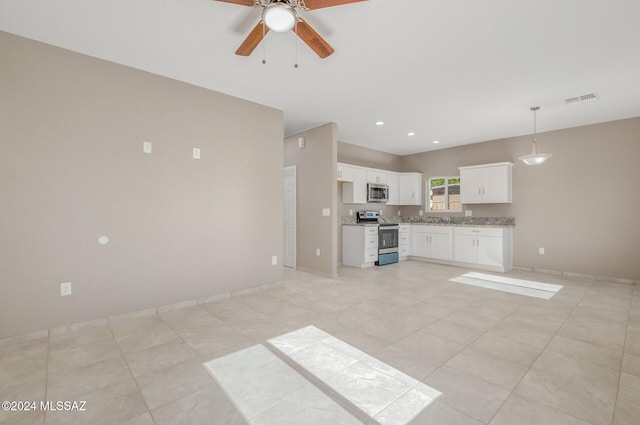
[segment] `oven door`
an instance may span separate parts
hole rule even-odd
[[[379,248],[379,254],[383,254],[392,253],[398,252],[399,226],[397,225],[388,226],[380,225],[379,228],[378,242]]]

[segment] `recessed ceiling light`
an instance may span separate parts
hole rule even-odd
[[[384,122],[382,121],[378,121],[377,123],[376,121],[376,126],[380,126],[384,125]]]
[[[409,131],[408,136],[413,136],[416,134],[414,132],[410,132]]]
[[[441,143],[437,140],[433,141],[434,145],[435,144]]]

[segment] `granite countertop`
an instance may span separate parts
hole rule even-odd
[[[408,216],[410,217],[403,216],[401,217],[384,217],[380,220],[385,223],[390,223],[439,226],[470,227],[494,227],[498,228],[515,227],[515,217],[458,217]],[[348,216],[343,218],[342,224],[356,226],[377,226],[377,224],[367,223],[357,223],[355,217]]]

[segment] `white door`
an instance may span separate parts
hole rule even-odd
[[[284,250],[283,265],[287,267],[291,267],[295,268],[296,264],[296,166],[284,167]]]
[[[492,167],[487,167],[483,169],[482,183],[483,203],[501,203],[511,201],[508,198],[508,180],[507,175],[510,170],[508,166],[496,166]]]
[[[476,237],[471,235],[454,235],[454,261],[476,264],[477,260],[475,243]]]
[[[503,265],[502,238],[496,237],[486,237],[480,236],[477,240],[477,263],[482,265],[495,266],[499,267]]]
[[[431,233],[430,253],[430,257],[436,259],[447,260],[451,260],[451,237],[449,233]]]

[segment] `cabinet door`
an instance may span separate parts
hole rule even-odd
[[[389,187],[389,195],[388,193],[389,199],[387,205],[400,205],[399,180],[399,175],[396,173],[387,173],[386,178],[387,184]]]
[[[366,173],[365,169],[355,168],[353,170],[353,182],[347,182],[343,183],[343,204],[367,204],[367,190]]]
[[[482,168],[473,168],[471,169],[460,169],[460,176],[461,181],[460,186],[460,196],[461,204],[466,204],[483,203],[482,194]]]
[[[372,169],[368,169],[366,173],[366,179],[368,183],[388,184],[387,183],[387,178],[386,173],[385,173],[381,171]]]
[[[468,235],[454,235],[454,261],[476,264],[476,253],[475,244],[476,236]]]
[[[477,264],[492,266],[503,266],[503,259],[502,238],[498,237],[478,236],[476,245],[477,255]]]
[[[511,165],[501,165],[499,166],[495,166],[483,168],[482,181],[482,197],[483,203],[511,203]]]
[[[422,205],[422,174],[416,173],[403,173],[399,175],[400,189],[400,205]]]
[[[451,245],[451,235],[447,233],[431,233],[430,236],[430,257],[435,259],[448,260],[452,260]]]
[[[411,238],[411,255],[419,257],[428,257],[429,247],[428,241],[429,239],[429,233],[412,233]]]
[[[344,182],[353,182],[354,177],[353,174],[353,167],[348,166],[343,164],[338,164],[337,167],[337,181]]]

